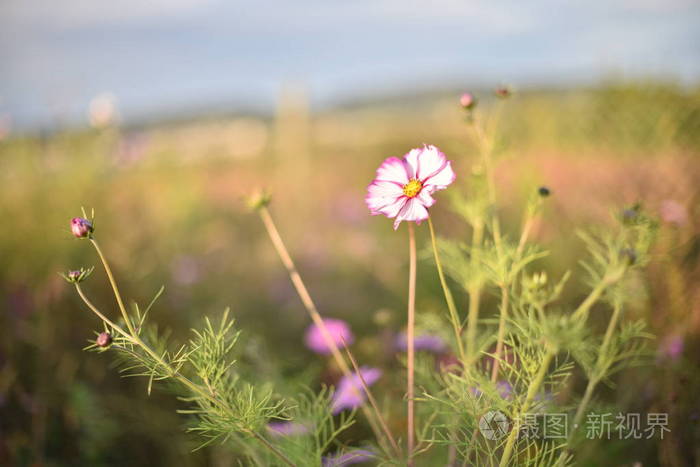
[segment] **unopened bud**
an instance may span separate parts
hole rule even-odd
[[[81,268],[78,270],[72,270],[65,274],[60,273],[60,275],[70,283],[79,283],[86,279],[93,271],[94,267],[88,268],[90,269]]]
[[[95,343],[98,347],[105,348],[109,347],[111,344],[113,339],[112,338],[111,334],[110,334],[106,332],[101,332],[96,339]]]
[[[460,103],[461,105],[465,110],[469,110],[473,109],[476,105],[477,101],[473,94],[467,92],[467,93],[462,94],[460,98]]]
[[[271,201],[271,195],[267,192],[263,190],[259,190],[250,195],[247,199],[247,203],[250,209],[255,211],[265,207],[269,205]]]
[[[84,218],[76,217],[71,220],[71,231],[74,236],[78,238],[89,238],[93,231],[93,226],[91,222]]]
[[[511,96],[512,92],[509,87],[505,86],[498,86],[500,87],[496,88],[494,92],[497,97],[505,99]]]
[[[635,250],[630,248],[623,248],[620,252],[620,256],[624,259],[626,259],[630,265],[634,264],[637,260],[637,254]]]

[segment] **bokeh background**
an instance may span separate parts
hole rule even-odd
[[[508,231],[515,236],[527,197],[541,184],[553,190],[535,235],[553,253],[538,265],[552,276],[578,267],[583,250],[574,230],[609,223],[613,213],[637,203],[661,218],[660,238],[644,281],[649,293],[632,317],[646,317],[655,335],[656,356],[647,367],[624,373],[600,398],[620,410],[669,413],[671,431],[664,440],[599,443],[584,456],[589,465],[694,465],[698,462],[700,290],[698,223],[700,168],[700,4],[692,0],[575,2],[400,2],[391,0],[351,2],[238,2],[181,0],[140,2],[5,0],[0,6],[0,259],[0,465],[230,465],[236,455],[224,446],[189,453],[197,441],[182,432],[187,420],[174,412],[179,402],[165,390],[146,396],[146,381],[120,378],[109,356],[81,352],[98,324],[57,272],[99,263],[89,245],[70,236],[68,219],[80,214],[80,207],[95,208],[97,233],[126,296],[143,304],[164,284],[167,290],[151,317],[182,341],[204,316],[216,317],[229,305],[244,333],[249,364],[270,381],[323,376],[328,364],[302,346],[307,317],[256,216],[248,212],[243,197],[261,186],[273,193],[272,213],[322,312],[349,321],[357,336],[356,353],[365,364],[396,365],[396,356],[385,346],[386,336],[401,330],[404,304],[406,232],[394,233],[388,220],[369,216],[362,199],[379,161],[425,143],[437,144],[453,161],[462,185],[477,155],[459,101],[460,92],[473,91],[486,114],[494,110],[493,87],[509,84],[515,92],[500,112],[497,171],[499,204]],[[441,311],[442,299],[433,266],[424,260],[419,267],[419,312]],[[439,233],[456,237],[468,232],[443,195],[433,212]],[[84,288],[103,309],[117,312],[100,267]],[[580,281],[567,286],[567,300],[578,301],[586,288]],[[428,233],[419,228],[419,244],[426,245]],[[362,426],[350,435],[362,439]],[[487,299],[486,314],[496,310]]]

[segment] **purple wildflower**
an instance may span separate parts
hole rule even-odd
[[[340,467],[365,462],[373,460],[376,457],[374,453],[365,449],[358,449],[342,454],[338,454],[330,456],[324,456],[322,465],[325,467]]]
[[[357,408],[365,402],[366,398],[360,377],[357,373],[353,373],[350,377],[345,376],[341,379],[333,396],[331,406],[333,414],[337,414],[344,410]],[[360,373],[367,386],[371,386],[381,377],[382,373],[380,369],[368,367],[360,367]]]
[[[290,421],[278,421],[274,422],[269,422],[267,425],[267,429],[272,436],[289,436],[302,435],[307,433],[310,431],[308,425],[296,422]]]
[[[324,318],[323,322],[328,333],[338,348],[344,348],[344,342],[349,345],[353,343],[354,337],[348,324],[342,320],[330,318]],[[308,348],[317,353],[326,355],[331,353],[331,349],[320,328],[314,322],[307,330],[305,337],[305,343]]]
[[[661,343],[659,351],[661,356],[665,358],[673,361],[677,361],[681,356],[683,352],[684,348],[684,340],[682,335],[674,334],[676,335],[669,335],[664,338]]]
[[[426,334],[414,337],[414,346],[415,350],[424,350],[435,353],[441,353],[446,349],[446,345],[443,339],[438,336]],[[402,333],[396,336],[395,346],[398,351],[406,351],[408,342],[406,333]]]

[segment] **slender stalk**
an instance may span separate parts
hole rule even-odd
[[[465,362],[465,354],[464,347],[461,335],[461,324],[452,294],[446,282],[438,252],[436,236],[431,218],[429,216],[428,222],[435,261],[440,281],[447,304],[458,347],[459,354],[462,361]]]
[[[503,343],[505,336],[506,323],[508,315],[509,299],[509,293],[508,286],[504,284],[501,287],[501,301],[497,344],[494,358],[491,377],[492,382],[496,382],[498,377],[501,355],[503,351]]]
[[[129,333],[119,326],[110,321],[85,295],[80,285],[76,282],[75,286],[78,293],[81,298],[90,309],[100,318],[123,336],[128,341],[132,344],[142,348],[147,353],[173,377],[186,387],[192,392],[208,400],[213,404],[220,407],[226,407],[226,403],[215,397],[209,392],[173,368],[134,333]],[[252,430],[244,429],[243,431],[259,441],[276,456],[288,466],[296,466],[293,462],[261,436]]]
[[[535,216],[529,214],[523,225],[522,233],[520,238],[516,252],[516,258],[520,258],[525,246],[528,239],[534,223]]]
[[[268,441],[262,436],[254,431],[250,430],[245,432],[254,438],[262,444],[274,454],[288,466],[295,466],[295,464],[279,450],[275,447]]]
[[[92,236],[90,240],[98,254],[103,265],[111,285],[120,310],[127,326],[131,334],[135,335],[136,334],[130,320],[119,291],[118,287],[108,262],[97,242]]]
[[[581,319],[587,317],[588,313],[590,309],[599,299],[602,295],[609,284],[609,281],[604,277],[594,288],[589,294],[586,298],[577,308],[571,316],[575,319]]]
[[[466,334],[467,346],[466,354],[470,361],[475,360],[476,346],[476,335],[481,298],[482,286],[482,282],[468,286],[469,303],[468,314],[467,330]],[[474,224],[474,229],[472,237],[472,252],[471,261],[472,271],[476,271],[480,260],[480,249],[483,241],[484,229],[484,224],[481,220]]]
[[[86,305],[101,319],[111,327],[118,332],[131,341],[131,335],[124,330],[119,326],[110,320],[96,308],[96,306],[87,298],[82,289],[79,283],[76,282],[74,285],[79,295]]]
[[[606,354],[619,319],[621,315],[622,307],[620,303],[615,303],[613,313],[609,322],[601,345],[596,364],[596,374],[589,379],[582,399],[577,409],[573,422],[572,429],[568,436],[566,446],[570,446],[574,434],[576,429],[581,423],[584,414],[589,404],[596,386],[599,383],[601,375],[605,368],[605,363]],[[567,451],[562,451],[557,465],[562,465],[566,458]]]
[[[501,458],[499,463],[499,467],[503,467],[507,466],[511,458],[514,445],[520,430],[522,416],[528,412],[533,401],[543,382],[550,364],[555,355],[554,351],[550,349],[546,353],[534,380],[531,383],[528,389],[526,399],[521,408],[509,435]]]
[[[408,222],[409,242],[409,271],[407,321],[407,395],[408,413],[407,434],[407,465],[413,466],[414,434],[414,345],[415,323],[415,296],[416,274],[416,256],[415,231],[413,223]]]
[[[318,328],[336,363],[346,377],[352,378],[352,373],[326,326],[301,277],[297,270],[295,265],[267,208],[263,206],[258,209],[259,214],[276,251],[286,269],[295,288],[304,306],[314,323]],[[365,415],[374,433],[378,440],[383,440],[384,438],[371,413],[365,405],[361,409]],[[379,419],[380,415],[378,412],[374,415]]]
[[[341,335],[340,337],[343,342],[346,354],[352,365],[355,372],[356,373],[372,407],[377,415],[378,420],[387,438],[396,452],[400,457],[401,451],[397,443],[391,433],[386,422],[382,416],[377,403],[368,386],[364,378],[356,361],[350,351],[344,338]]]

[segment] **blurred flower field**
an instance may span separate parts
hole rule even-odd
[[[0,304],[0,465],[233,465],[242,458],[232,446],[215,444],[191,453],[200,443],[184,430],[190,421],[166,384],[147,395],[144,378],[121,378],[109,353],[83,353],[99,323],[57,272],[100,265],[98,257],[71,235],[68,221],[84,208],[96,210],[94,223],[124,294],[146,304],[162,285],[166,290],[150,317],[183,342],[205,316],[218,322],[226,306],[240,331],[241,361],[249,375],[283,393],[301,386],[337,385],[342,373],[331,358],[309,350],[309,319],[258,218],[246,205],[246,196],[262,187],[272,195],[271,212],[322,315],[349,322],[359,363],[384,370],[372,387],[380,405],[391,408],[390,429],[405,432],[401,384],[383,384],[398,374],[405,345],[405,238],[394,233],[388,220],[369,215],[363,198],[379,161],[425,143],[436,144],[450,159],[457,175],[456,190],[465,190],[476,154],[458,92],[380,100],[311,113],[300,95],[282,95],[276,116],[221,116],[135,127],[101,124],[94,128],[35,135],[7,135],[0,139],[0,211],[6,227],[0,230]],[[501,129],[494,148],[496,188],[505,235],[516,236],[528,198],[542,185],[552,191],[531,233],[551,254],[536,264],[553,278],[578,269],[584,245],[576,230],[610,224],[613,218],[639,206],[659,219],[660,228],[648,267],[637,278],[639,292],[629,318],[644,318],[655,336],[654,354],[645,365],[623,371],[597,393],[596,403],[613,411],[669,413],[669,431],[663,439],[589,443],[579,456],[580,465],[696,465],[700,460],[700,404],[695,396],[700,389],[700,269],[699,264],[700,90],[655,83],[609,84],[587,89],[518,91],[502,106],[490,92],[475,92],[479,106],[498,114]],[[427,226],[418,226],[417,328],[440,359],[450,357],[429,336],[431,319],[445,312],[444,298],[432,260]],[[469,231],[443,194],[431,213],[442,237],[465,238]],[[95,303],[116,313],[108,281],[96,272],[83,285]],[[371,431],[361,418],[341,436],[348,445],[362,448]],[[561,300],[578,303],[586,295],[585,283],[567,284]],[[499,297],[494,291],[483,296],[482,315],[496,317]],[[575,372],[566,387],[580,393],[586,382]],[[458,310],[466,310],[468,297],[457,287],[453,288]],[[608,314],[591,317],[603,332]]]

